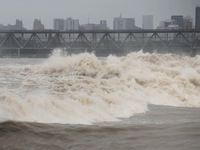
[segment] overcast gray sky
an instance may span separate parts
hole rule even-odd
[[[112,28],[113,18],[118,16],[122,13],[123,17],[132,18],[136,18],[136,26],[141,26],[142,22],[142,15],[154,15],[154,27],[158,25],[161,20],[169,19],[171,15],[182,15],[186,16],[191,15],[194,19],[195,15],[195,8],[198,4],[200,7],[200,0],[0,0],[0,23],[5,25],[9,24],[15,24],[15,20],[19,19],[23,20],[24,27],[32,30],[32,26],[34,18],[40,19],[46,28],[52,28],[54,18],[61,18],[65,19],[69,17],[80,20],[80,24],[84,24],[88,22],[88,15],[90,19],[90,23],[99,23],[99,20],[106,19],[109,27]]]

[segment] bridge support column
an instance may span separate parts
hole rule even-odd
[[[20,57],[20,49],[18,49],[18,57]]]

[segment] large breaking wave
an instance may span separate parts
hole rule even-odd
[[[71,56],[64,56],[60,55],[60,51],[56,50],[44,63],[32,65],[25,65],[19,66],[15,65],[1,66],[0,71],[1,71],[0,78],[3,84],[0,89],[0,121],[10,120],[49,123],[89,124],[96,122],[109,121],[116,121],[120,118],[126,118],[139,113],[145,113],[148,109],[148,104],[188,107],[200,107],[200,56],[192,57],[183,56],[171,54],[151,54],[140,52],[131,53],[124,57],[111,56],[104,58],[97,58],[95,55],[87,53]]]

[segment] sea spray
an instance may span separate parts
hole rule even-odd
[[[126,118],[139,113],[145,113],[148,109],[148,104],[188,107],[200,107],[199,90],[200,92],[200,70],[199,66],[200,62],[199,56],[193,57],[182,56],[171,54],[155,54],[143,53],[142,51],[131,53],[124,57],[111,56],[104,58],[98,58],[93,54],[86,53],[70,56],[63,56],[61,50],[57,49],[52,54],[47,60],[39,64],[17,66],[13,64],[9,65],[9,69],[5,66],[0,66],[0,80],[4,83],[0,90],[0,121],[10,120],[49,123],[89,124],[96,122],[111,121],[117,121],[121,118]],[[10,76],[5,76],[7,72]]]

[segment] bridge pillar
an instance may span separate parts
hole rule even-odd
[[[20,57],[20,49],[18,49],[18,57]]]

